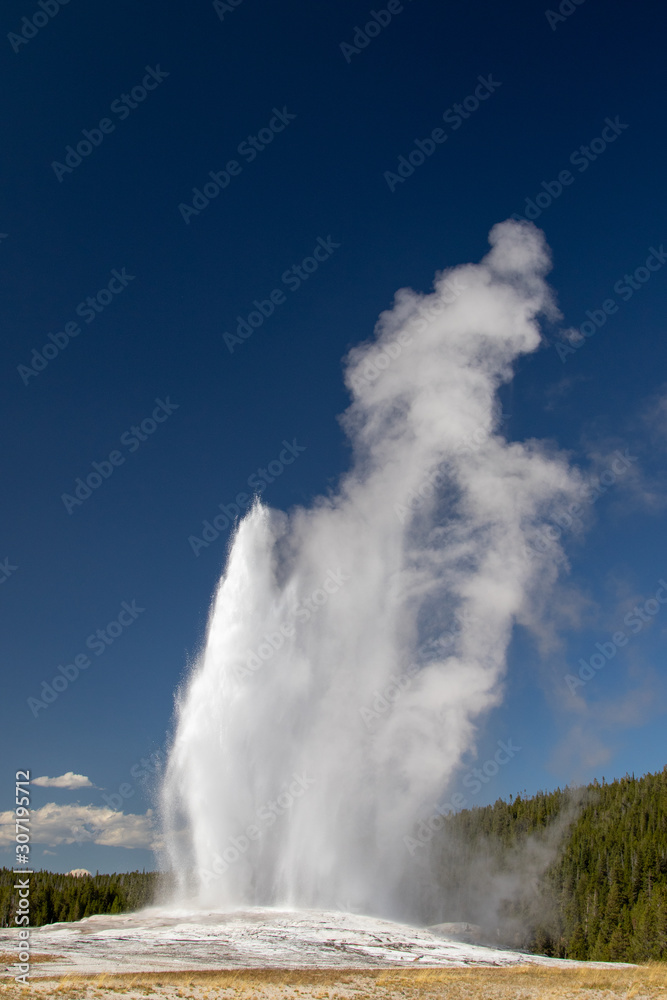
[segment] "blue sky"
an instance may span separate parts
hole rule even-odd
[[[492,225],[513,215],[535,218],[553,252],[551,278],[563,319],[545,324],[543,349],[523,359],[502,398],[507,437],[553,439],[601,488],[585,500],[587,531],[559,528],[570,563],[539,641],[518,628],[512,643],[504,702],[480,723],[477,760],[463,761],[461,776],[493,757],[500,739],[522,748],[469,802],[664,767],[664,644],[667,610],[656,597],[667,574],[665,519],[667,224],[664,201],[664,57],[658,4],[568,3],[545,10],[541,4],[397,2],[373,8],[360,2],[271,4],[257,0],[177,9],[156,3],[91,6],[7,0],[2,15],[3,185],[0,205],[3,513],[0,552],[3,684],[0,810],[12,810],[14,773],[21,768],[69,787],[33,786],[32,805],[42,818],[32,863],[64,872],[75,866],[106,871],[153,867],[149,810],[177,687],[202,642],[211,596],[224,562],[235,502],[259,487],[268,503],[286,510],[329,490],[347,466],[350,451],[337,419],[348,403],[340,361],[350,346],[371,336],[376,319],[401,286],[429,291],[436,270],[483,257]],[[584,683],[578,672],[621,630],[625,638]],[[72,678],[49,705],[34,706],[62,666]],[[580,347],[566,349],[561,330],[586,324]],[[11,863],[7,827],[0,826],[0,863]],[[228,513],[203,536],[224,505]]]

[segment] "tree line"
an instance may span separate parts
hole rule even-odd
[[[154,872],[135,872],[78,876],[39,871],[29,876],[30,926],[39,926],[56,922],[77,920],[96,914],[114,914],[134,910],[150,904],[155,897],[161,874]],[[18,877],[9,869],[3,867],[0,871],[0,926],[6,927],[13,926],[18,896],[14,886]]]
[[[639,778],[630,775],[612,782],[527,796],[463,811],[448,818],[430,845],[430,860],[437,876],[430,900],[431,914],[442,921],[469,921],[481,925],[487,939],[547,955],[574,959],[639,962],[667,959],[667,766],[664,771]]]

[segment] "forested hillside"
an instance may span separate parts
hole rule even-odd
[[[40,871],[30,875],[30,926],[39,926],[47,923],[76,920],[98,913],[119,913],[136,909],[149,904],[153,898],[160,875],[154,872],[137,872],[79,877]],[[17,893],[13,888],[18,877],[10,869],[2,868],[0,872],[0,926],[14,926],[13,919],[17,902]]]
[[[612,783],[543,794],[463,811],[449,818],[430,846],[437,868],[438,920],[467,920],[480,924],[497,939],[551,955],[582,959],[640,961],[667,958],[667,768],[639,779],[627,776]]]

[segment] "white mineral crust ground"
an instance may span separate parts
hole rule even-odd
[[[150,909],[130,914],[93,916],[77,922],[53,924],[31,930],[31,952],[59,956],[55,961],[34,964],[31,971],[32,976],[197,969],[264,968],[349,968],[441,966],[509,966],[528,963],[554,965],[599,964],[566,962],[504,949],[468,944],[436,935],[429,930],[357,914],[311,910],[285,910],[258,908],[229,912]],[[0,951],[14,951],[18,939],[16,930],[1,929]]]

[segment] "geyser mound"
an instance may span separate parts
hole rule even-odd
[[[47,925],[31,930],[32,947],[51,959],[36,966],[31,976],[64,976],[153,971],[179,971],[201,969],[342,969],[490,965],[504,967],[529,963],[536,965],[558,965],[560,961],[442,938],[439,933],[354,914],[308,910],[291,911],[255,908],[232,912],[208,911],[163,911],[153,908],[129,914],[92,916],[79,921]],[[0,948],[15,951],[18,929],[0,929]]]
[[[540,346],[539,314],[556,312],[545,280],[550,258],[541,233],[531,225],[505,222],[491,230],[491,250],[479,265],[465,265],[436,276],[432,295],[400,289],[392,309],[381,315],[373,339],[352,349],[344,362],[352,403],[341,419],[353,449],[352,465],[336,492],[287,515],[257,503],[238,526],[212,608],[205,647],[177,701],[176,726],[161,799],[169,861],[179,876],[178,899],[201,907],[277,905],[354,910],[397,917],[414,915],[405,875],[410,859],[405,842],[425,805],[435,801],[473,740],[475,719],[498,703],[513,626],[534,621],[564,559],[558,544],[537,556],[531,544],[554,508],[571,501],[579,480],[564,458],[536,441],[508,442],[500,431],[499,388],[511,379],[513,362]]]

